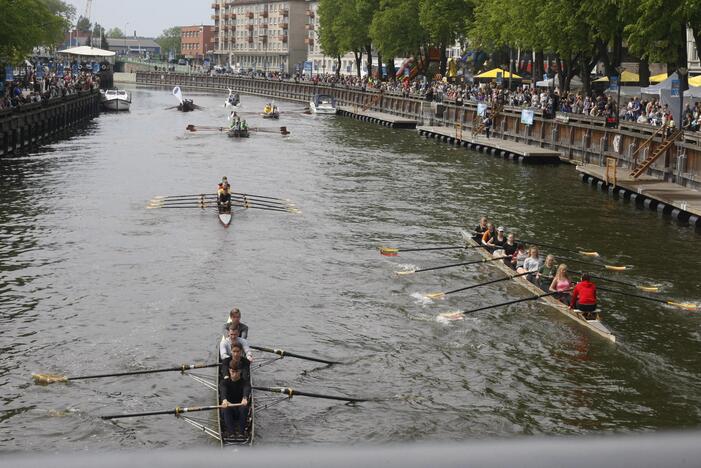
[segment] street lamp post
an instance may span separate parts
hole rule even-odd
[[[615,68],[618,74],[617,83],[617,94],[616,117],[616,125],[620,124],[620,107],[621,85],[621,79],[624,68],[620,65]]]
[[[131,24],[128,22],[125,23],[123,34],[124,36],[124,52],[125,58],[128,58],[127,39],[127,25]]]
[[[679,94],[680,98],[679,113],[679,127],[680,131],[683,131],[683,113],[684,109],[683,105],[684,91],[684,83],[685,77],[688,71],[685,67],[678,68],[679,76]]]

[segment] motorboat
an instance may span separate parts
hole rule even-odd
[[[336,114],[336,102],[335,97],[329,95],[319,94],[315,94],[311,100],[309,105],[311,113],[320,114]]]
[[[127,91],[118,89],[110,89],[102,91],[101,100],[102,106],[106,109],[116,111],[122,111],[129,110],[131,102],[131,97]]]

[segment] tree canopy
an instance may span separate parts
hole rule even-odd
[[[167,52],[172,50],[175,55],[180,55],[181,51],[181,27],[170,27],[172,28],[165,29],[155,40],[159,45],[163,54],[167,54]]]
[[[0,0],[0,62],[17,63],[32,52],[33,48],[39,46],[52,46],[62,41],[64,35],[70,26],[71,20],[76,11],[73,7],[59,0]]]

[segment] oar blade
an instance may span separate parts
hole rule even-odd
[[[399,249],[398,248],[384,247],[380,247],[379,251],[381,255],[386,256],[398,256]]]
[[[580,250],[579,253],[581,255],[591,257],[598,257],[600,256],[598,252],[594,251],[584,251]]]
[[[667,304],[678,308],[690,311],[696,311],[700,308],[697,304],[691,303],[680,303],[672,301],[667,301]]]
[[[637,286],[638,289],[645,292],[654,293],[660,292],[660,288],[656,286]]]
[[[434,293],[429,293],[422,295],[426,298],[433,300],[441,300],[445,298],[447,293],[443,292],[432,292]]]
[[[395,274],[399,276],[411,275],[412,274],[416,273],[416,270],[414,269],[410,269],[412,270],[407,270],[395,271]]]
[[[624,271],[628,269],[626,266],[608,265],[604,265],[604,268],[613,271]]]
[[[464,314],[460,311],[454,311],[452,312],[447,312],[439,314],[436,318],[437,321],[442,322],[454,321],[463,320],[464,318]]]
[[[63,375],[51,374],[47,374],[33,373],[32,377],[35,383],[41,385],[48,385],[53,383],[62,382],[67,382],[68,378]]]

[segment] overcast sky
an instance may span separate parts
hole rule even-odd
[[[210,7],[214,0],[92,0],[91,22],[97,22],[107,29],[114,27],[124,30],[126,24],[127,34],[132,35],[135,29],[138,36],[157,37],[164,29],[174,26],[180,26],[200,24],[214,24],[211,16],[215,11]],[[63,0],[76,7],[78,17],[84,14],[87,0]]]

